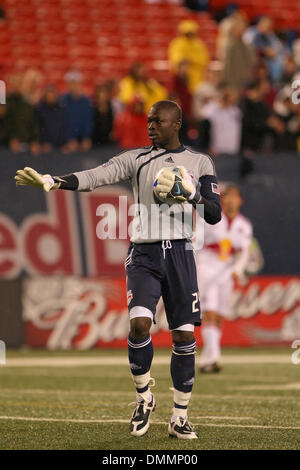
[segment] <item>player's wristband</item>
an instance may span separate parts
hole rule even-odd
[[[197,204],[199,204],[201,201],[201,195],[200,188],[201,190],[201,185],[200,183],[196,186],[196,189],[195,193],[192,198],[193,199],[189,199],[188,202],[194,205]]]
[[[52,177],[55,182],[56,183],[60,183],[60,185],[59,189],[70,190],[74,191],[78,189],[79,183],[78,179],[74,174],[70,174],[61,177],[57,176],[54,176]]]

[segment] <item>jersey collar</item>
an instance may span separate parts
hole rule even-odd
[[[222,214],[224,218],[225,219],[226,219],[228,227],[228,229],[230,229],[233,222],[237,219],[239,214],[238,214],[234,217],[230,219],[229,218],[225,213],[223,210]]]
[[[166,154],[171,153],[180,153],[186,150],[185,146],[183,145],[182,145],[176,149],[170,149],[170,150],[157,147],[153,146],[153,150],[159,151],[164,150],[165,155]]]

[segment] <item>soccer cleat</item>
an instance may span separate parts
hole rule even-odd
[[[221,371],[222,369],[222,368],[219,363],[213,362],[215,363],[204,365],[206,366],[200,366],[200,370],[199,368],[200,373],[217,373]]]
[[[151,394],[151,400],[149,401],[144,400],[138,393],[137,397],[136,407],[132,415],[130,423],[130,429],[131,435],[136,436],[142,436],[148,431],[150,423],[150,418],[151,414],[155,409],[156,404],[155,399],[153,394]]]
[[[179,417],[177,417],[175,421],[170,423],[168,427],[169,436],[172,437],[176,437],[180,439],[197,439],[198,437],[192,426],[188,421],[187,418]]]

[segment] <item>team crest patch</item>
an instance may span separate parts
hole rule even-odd
[[[217,194],[220,195],[220,192],[218,184],[215,183],[211,183],[211,186],[212,192]]]
[[[188,173],[192,180],[196,179],[195,178],[194,172],[191,170],[187,169],[187,173]]]
[[[133,298],[133,295],[132,290],[128,290],[130,291],[127,291],[127,304],[128,306]]]

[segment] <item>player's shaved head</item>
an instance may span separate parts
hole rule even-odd
[[[155,147],[158,147],[168,149],[176,149],[180,147],[179,132],[182,122],[182,112],[180,107],[176,102],[168,100],[163,100],[155,103],[150,109],[148,115],[148,129],[149,137]]]
[[[169,100],[162,100],[157,102],[151,107],[156,111],[165,110],[170,112],[174,116],[174,120],[177,121],[178,120],[182,121],[182,112],[181,108],[176,102]]]

